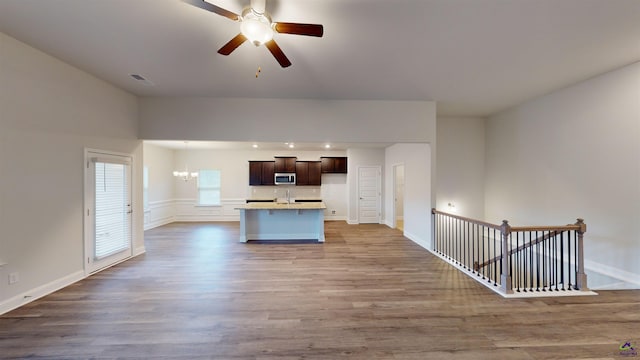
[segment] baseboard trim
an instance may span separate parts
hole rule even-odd
[[[0,304],[0,315],[4,314],[50,294],[88,277],[96,273],[116,265],[127,261],[146,252],[146,248],[142,246],[134,249],[131,257],[129,257],[109,266],[87,275],[84,269],[73,273],[17,295],[8,299]]]
[[[417,236],[411,233],[404,231],[403,234],[404,236],[420,246],[429,251],[431,251],[430,247],[429,246],[429,242],[424,240]]]
[[[164,218],[156,219],[154,220],[145,225],[144,230],[144,231],[148,230],[165,225],[166,225],[175,221],[174,216],[169,216]]]
[[[637,287],[635,288],[640,287],[640,275],[616,268],[606,265],[587,259],[585,259],[584,265],[586,270],[601,274],[619,280],[623,282],[632,284]]]
[[[342,216],[325,216],[324,219],[326,221],[346,221],[346,217]]]
[[[4,302],[0,303],[0,315],[1,315],[18,308],[52,293],[85,278],[84,270],[80,270],[63,277],[10,298]]]

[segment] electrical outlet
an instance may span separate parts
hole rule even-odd
[[[9,274],[9,285],[17,283],[19,280],[19,274],[18,272],[14,272]]]
[[[336,213],[336,210],[332,210],[331,213],[333,215],[337,214]]]

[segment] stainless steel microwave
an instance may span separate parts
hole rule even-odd
[[[274,181],[276,185],[295,185],[296,183],[296,177],[295,173],[275,173],[274,177],[275,175]]]

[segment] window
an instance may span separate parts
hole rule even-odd
[[[149,207],[148,191],[149,179],[149,169],[146,165],[143,168],[143,207],[146,211]]]
[[[220,187],[221,183],[220,178],[221,178],[219,170],[200,170],[198,177],[198,205],[221,205]]]

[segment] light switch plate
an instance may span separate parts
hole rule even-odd
[[[17,283],[19,280],[19,274],[18,272],[14,272],[9,274],[9,285]]]

